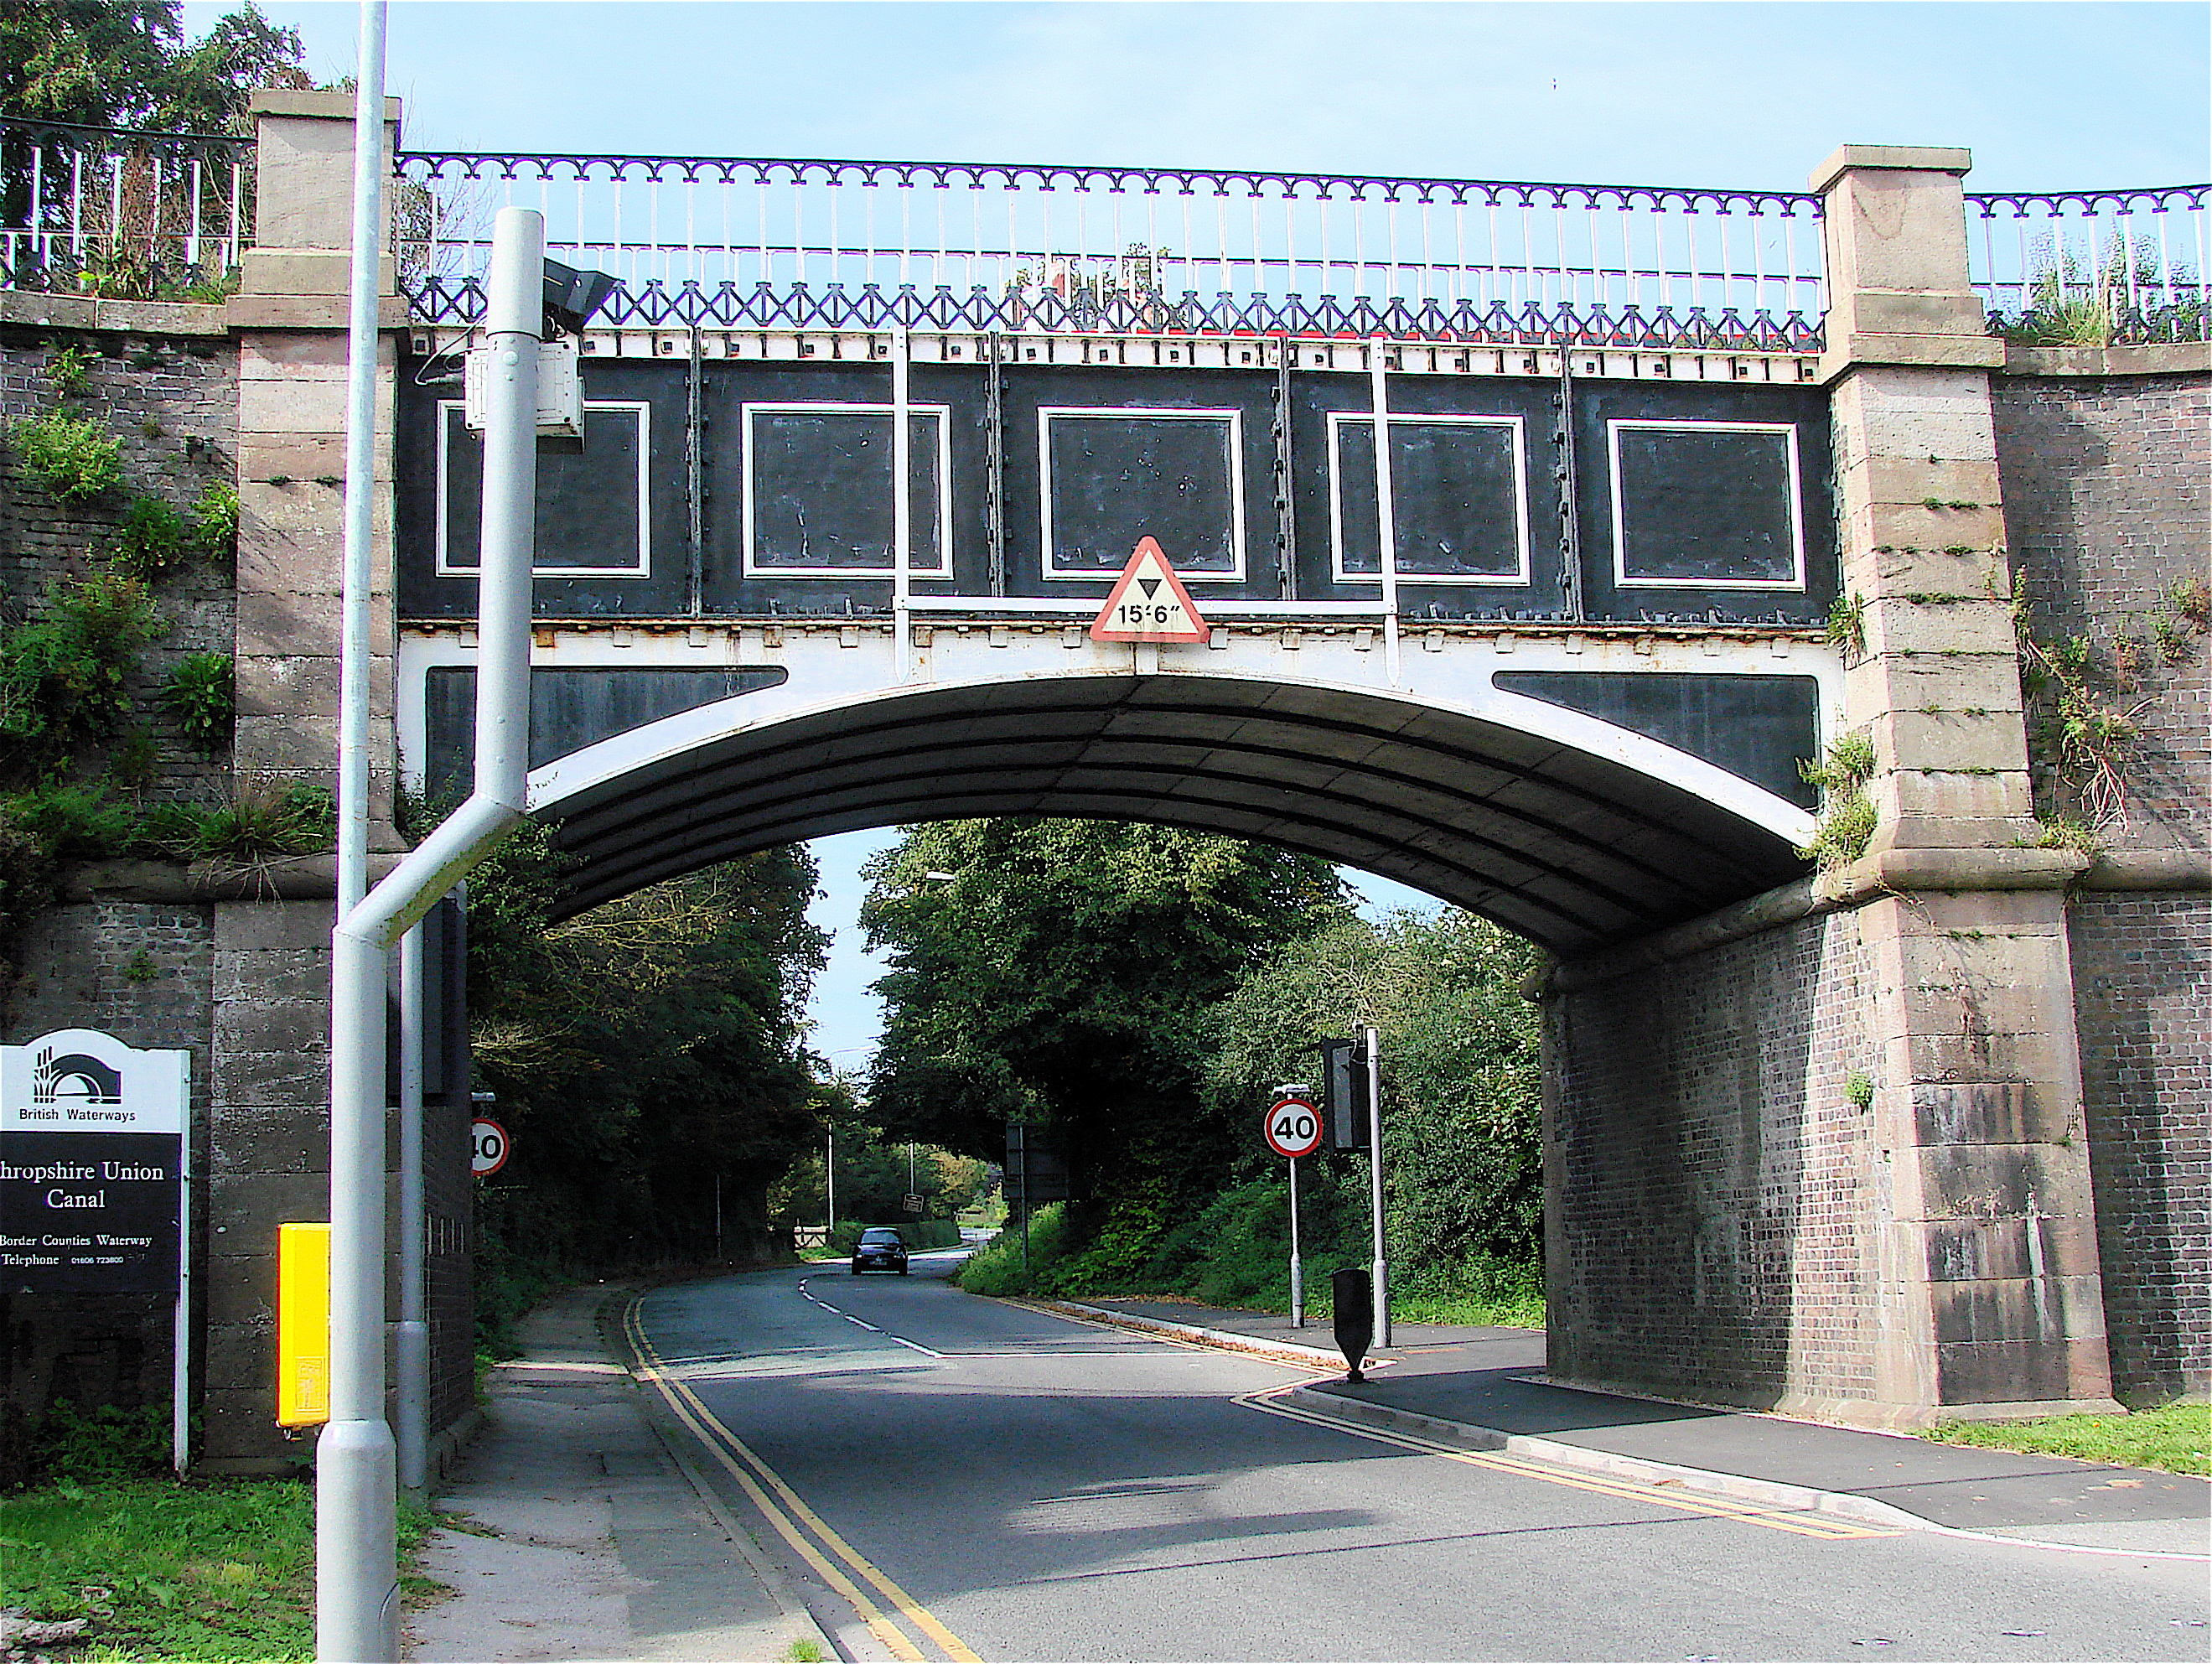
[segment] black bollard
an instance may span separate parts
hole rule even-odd
[[[1349,1382],[1364,1382],[1361,1365],[1373,1336],[1372,1287],[1370,1272],[1358,1269],[1341,1269],[1332,1273],[1334,1332],[1337,1345],[1347,1360]]]

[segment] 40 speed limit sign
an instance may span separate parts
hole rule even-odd
[[[1263,1133],[1268,1145],[1278,1154],[1290,1159],[1308,1156],[1318,1149],[1322,1140],[1322,1126],[1320,1115],[1312,1102],[1295,1096],[1279,1100],[1269,1108],[1263,1120]]]

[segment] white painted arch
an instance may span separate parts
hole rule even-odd
[[[544,667],[783,665],[784,683],[685,711],[583,748],[532,772],[532,811],[561,823],[560,841],[581,857],[574,900],[580,907],[744,850],[867,826],[997,813],[1084,815],[1176,824],[1265,839],[1397,878],[1492,917],[1560,950],[1583,950],[1727,904],[1802,871],[1792,851],[1814,828],[1804,809],[1698,757],[1593,717],[1496,688],[1497,671],[1621,669],[1814,676],[1832,711],[1839,674],[1832,657],[1802,642],[1746,644],[1722,662],[1699,643],[1527,641],[1407,636],[1396,687],[1387,683],[1385,654],[1360,634],[1235,635],[1216,650],[1109,647],[1059,626],[934,630],[900,683],[887,629],[829,626],[728,633],[702,653],[690,635],[614,646],[605,627],[557,635],[535,656]],[[474,653],[453,635],[410,641],[402,650],[402,749],[418,779],[424,754],[422,684],[432,665],[466,665]]]

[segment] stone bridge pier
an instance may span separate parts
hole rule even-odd
[[[2206,1390],[2205,1187],[2208,879],[2201,663],[2146,749],[2195,768],[2195,788],[2141,786],[2136,814],[2096,856],[2053,847],[2036,816],[2013,609],[2014,580],[2066,589],[2087,582],[2140,608],[2204,570],[2203,357],[2194,354],[2193,418],[2178,422],[2153,380],[2117,384],[2152,425],[2086,471],[2080,500],[2053,516],[2047,462],[2032,454],[2015,410],[2089,403],[2034,373],[2080,368],[2081,355],[2023,351],[1989,335],[1967,275],[1959,151],[1846,146],[1821,167],[1832,297],[1823,373],[1832,386],[1845,679],[1838,733],[1870,739],[1874,833],[1856,859],[1675,929],[1558,964],[1543,983],[1550,1368],[1554,1377],[1887,1425],[2056,1412]],[[2108,968],[2118,959],[2148,1010],[2140,1038],[2117,1033]],[[2155,352],[2096,354],[2103,370],[2162,368]]]

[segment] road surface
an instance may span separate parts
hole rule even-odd
[[[654,1290],[631,1308],[627,1327],[686,1456],[792,1576],[835,1643],[853,1659],[1117,1660],[1784,1659],[2203,1660],[2209,1638],[2203,1564],[2082,1555],[1778,1513],[1500,1456],[1438,1450],[1301,1418],[1267,1395],[1307,1376],[1267,1362],[1115,1332],[961,1293],[945,1281],[959,1257],[916,1255],[910,1277],[851,1277],[841,1263]]]

